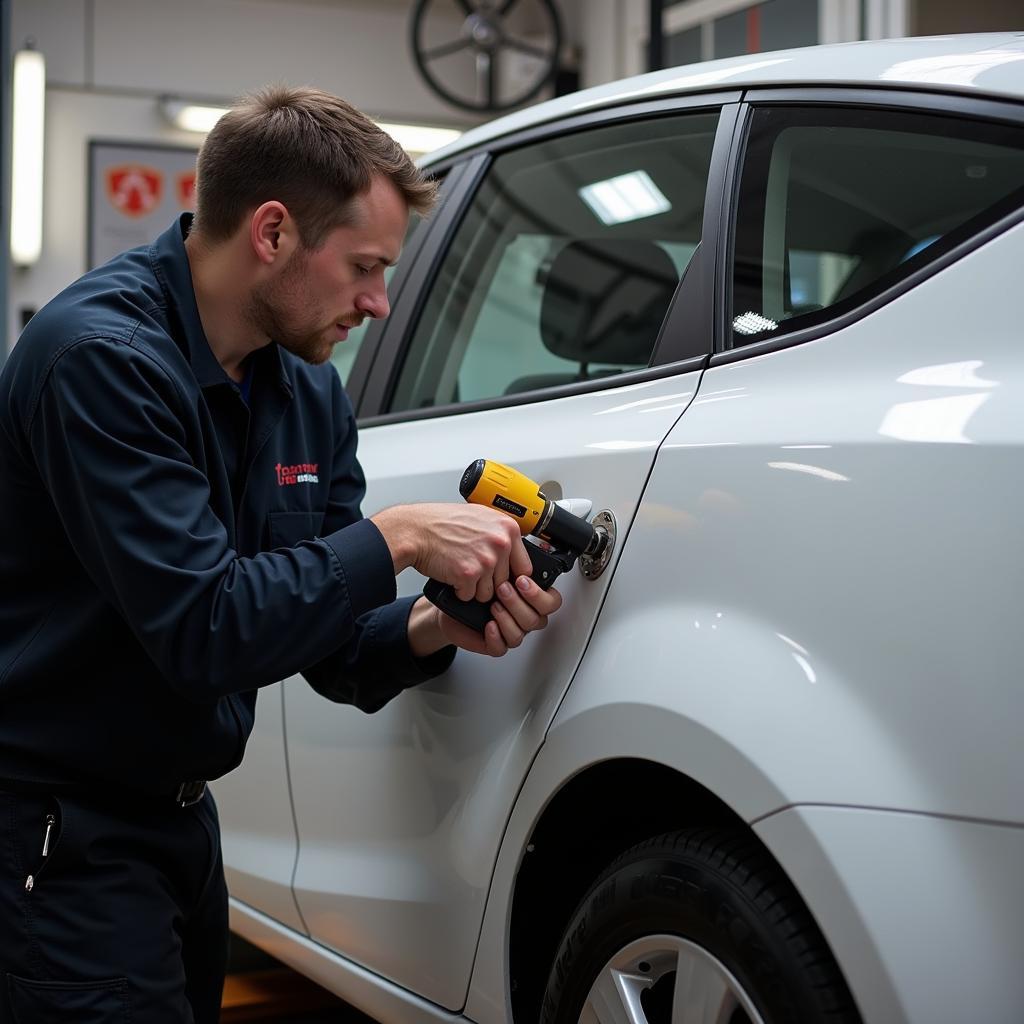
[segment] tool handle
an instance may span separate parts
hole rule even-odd
[[[463,601],[457,597],[453,587],[430,578],[422,591],[427,598],[449,616],[482,634],[491,617],[491,602],[481,602],[474,599]],[[533,567],[531,578],[544,590],[548,589],[559,575],[571,568],[571,560],[567,565],[565,554],[548,552],[535,543],[524,543]]]

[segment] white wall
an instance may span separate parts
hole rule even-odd
[[[343,96],[375,118],[461,125],[474,120],[434,97],[420,80],[407,49],[408,1],[402,0],[12,0],[11,39],[15,49],[30,35],[47,59],[47,112],[43,252],[35,268],[10,270],[7,336],[9,346],[17,337],[23,308],[37,308],[86,269],[87,178],[86,165],[89,138],[196,144],[198,137],[169,128],[158,115],[157,98],[163,94],[225,103],[248,90],[273,81],[315,85]],[[454,19],[453,38],[462,21]]]
[[[631,75],[642,73],[647,70],[647,53],[649,0],[581,0],[578,8],[569,8],[567,20],[568,34],[578,37],[581,53],[581,87],[590,87]]]

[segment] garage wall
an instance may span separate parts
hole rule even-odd
[[[11,47],[17,50],[30,35],[47,58],[47,116],[43,252],[35,268],[10,270],[6,335],[8,348],[18,336],[24,311],[39,307],[86,269],[86,159],[89,138],[195,145],[199,137],[169,128],[158,113],[157,100],[163,94],[222,103],[269,81],[316,85],[343,96],[374,117],[457,125],[473,121],[435,98],[420,81],[409,57],[406,40],[409,3],[404,0],[157,0],[11,0]],[[453,21],[453,37],[462,21]]]
[[[649,0],[579,0],[579,10],[573,4],[563,4],[563,11],[571,35],[574,25],[581,52],[581,87],[589,87],[647,71]]]
[[[1024,4],[1019,0],[972,0],[968,5],[961,0],[913,0],[911,18],[913,35],[930,35],[951,33],[1015,30],[1024,29]]]

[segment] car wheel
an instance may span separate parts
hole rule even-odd
[[[541,1024],[853,1024],[860,1021],[847,988],[822,935],[790,883],[754,839],[736,831],[700,828],[660,836],[634,847],[614,862],[588,891],[565,932],[548,981],[541,1014]]]

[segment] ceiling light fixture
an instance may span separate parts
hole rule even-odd
[[[208,133],[220,118],[227,112],[229,108],[220,106],[182,101],[169,97],[162,97],[159,102],[161,113],[170,124],[182,130],[200,133]]]
[[[579,189],[580,197],[602,222],[607,225],[623,223],[656,215],[671,210],[671,204],[646,171],[639,170],[594,183]]]
[[[45,87],[45,62],[42,54],[28,41],[25,48],[15,53],[13,69],[12,169],[11,220],[10,249],[13,262],[20,266],[32,265],[40,258],[42,240],[44,139]]]
[[[382,122],[377,122],[378,126],[392,137],[412,156],[423,155],[445,146],[459,138],[462,133],[460,130],[432,126]]]
[[[380,128],[393,137],[410,155],[417,156],[425,154],[452,142],[463,133],[459,130],[434,126],[385,122],[377,122]],[[220,118],[228,111],[227,107],[185,101],[171,97],[162,97],[159,102],[161,112],[167,122],[178,129],[199,133],[208,133]]]

